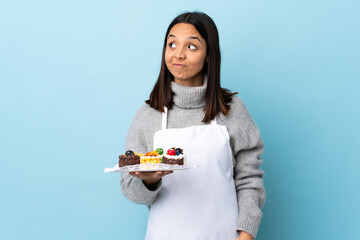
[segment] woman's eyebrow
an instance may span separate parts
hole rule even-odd
[[[201,44],[201,39],[200,41],[199,37],[195,36],[190,36],[189,39],[197,39]],[[177,38],[176,37],[176,36],[172,34],[169,34],[168,39],[171,37]]]
[[[190,36],[189,39],[197,39],[201,44],[201,41],[198,37],[194,36]]]

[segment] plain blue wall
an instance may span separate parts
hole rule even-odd
[[[359,159],[360,111],[359,17],[360,5],[357,1],[264,0],[218,1],[116,1],[84,0],[50,1],[0,0],[0,162],[0,239],[143,239],[146,230],[147,208],[130,202],[121,195],[118,173],[103,173],[104,168],[115,165],[119,154],[123,152],[126,133],[135,112],[147,97],[158,75],[163,39],[167,26],[174,17],[186,10],[201,10],[209,14],[217,24],[220,34],[222,57],[222,85],[234,91],[238,91],[261,130],[266,147],[263,157],[267,195],[263,218],[257,240],[344,239],[360,239],[359,202],[360,194]]]

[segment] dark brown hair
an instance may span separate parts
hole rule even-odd
[[[205,113],[204,117],[202,121],[207,122],[215,118],[215,116],[221,112],[225,115],[227,115],[230,108],[229,102],[232,100],[232,96],[238,93],[232,93],[226,89],[220,87],[220,68],[221,58],[220,53],[218,31],[216,25],[210,17],[204,13],[200,12],[185,12],[174,19],[170,24],[166,32],[163,48],[161,66],[158,79],[151,93],[149,99],[145,102],[153,108],[162,112],[164,112],[164,105],[170,109],[171,109],[174,103],[173,100],[173,93],[171,89],[171,81],[173,81],[173,77],[167,68],[165,62],[165,54],[168,35],[173,26],[179,23],[187,23],[193,25],[205,40],[207,44],[207,54],[208,62],[205,61],[202,72],[207,75],[207,86],[205,94],[205,105],[204,109]]]

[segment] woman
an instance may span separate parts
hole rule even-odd
[[[242,101],[227,90],[220,87],[220,56],[218,32],[215,24],[209,16],[200,12],[187,12],[176,17],[169,26],[165,36],[160,73],[149,99],[138,111],[129,130],[125,147],[141,153],[151,151],[156,147],[181,146],[187,156],[187,161],[201,166],[197,168],[174,172],[135,172],[122,174],[121,182],[123,194],[133,202],[149,205],[150,210],[146,240],[193,239],[219,240],[226,239],[249,240],[255,238],[262,215],[261,209],[265,198],[262,178],[264,172],[258,168],[262,162],[260,156],[264,150],[258,127],[251,118]]]

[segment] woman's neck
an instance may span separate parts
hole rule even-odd
[[[173,81],[171,83],[171,88],[174,94],[173,93],[173,98],[174,104],[180,107],[185,108],[203,108],[205,105],[205,96],[207,85],[207,76],[205,75],[204,74],[203,83],[201,86],[188,86],[182,85]]]

